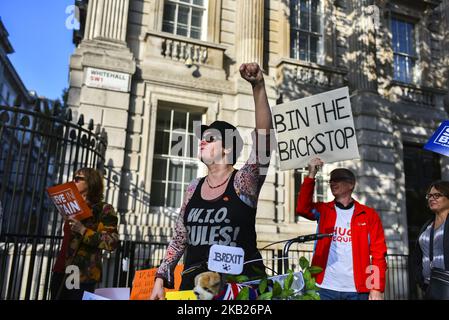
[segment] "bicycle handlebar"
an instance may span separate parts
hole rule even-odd
[[[328,237],[332,237],[334,233],[326,233],[322,234],[316,233],[318,234],[312,234],[301,236],[288,240],[284,246],[283,252],[284,264],[284,271],[285,273],[288,269],[288,254],[290,247],[293,243],[303,243],[305,242],[319,240]]]

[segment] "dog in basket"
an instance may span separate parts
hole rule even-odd
[[[258,292],[256,288],[252,286],[235,283],[226,283],[223,278],[219,273],[215,272],[208,271],[197,275],[194,280],[195,286],[193,290],[198,300],[233,300],[237,297],[239,292],[245,287],[249,287],[249,300],[256,300],[258,296]]]

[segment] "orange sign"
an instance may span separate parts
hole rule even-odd
[[[133,280],[133,284],[131,292],[130,300],[148,300],[150,296],[153,289],[157,268],[153,268],[151,269],[139,270],[135,272],[135,275]],[[163,289],[167,292],[178,291],[181,283],[181,274],[183,270],[183,265],[177,265],[174,272],[175,278],[174,289]]]
[[[150,296],[152,291],[157,268],[151,268],[153,269],[140,270],[136,271],[134,278],[130,298],[130,300],[148,300]]]
[[[64,217],[72,217],[78,220],[82,220],[92,216],[92,213],[86,202],[84,200],[78,190],[74,182],[69,182],[67,183],[47,188],[47,192],[60,213]]]

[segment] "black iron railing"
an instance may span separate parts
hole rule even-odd
[[[3,214],[0,220],[0,299],[34,299],[47,294],[49,272],[54,256],[59,249],[59,240],[62,225],[61,218],[50,201],[46,194],[47,187],[65,182],[72,179],[74,172],[81,167],[90,167],[103,170],[106,145],[106,136],[95,129],[92,119],[85,129],[83,115],[80,116],[77,123],[73,123],[70,110],[64,109],[57,103],[37,101],[36,105],[28,108],[0,106],[0,203]],[[37,294],[41,287],[45,289],[41,295]]]
[[[2,267],[8,267],[7,278],[13,281],[2,281],[2,299],[49,299],[49,283],[51,275],[51,269],[62,241],[62,237],[31,237],[26,241],[17,241],[17,237],[24,237],[20,235],[7,235],[8,241],[0,243],[0,259]],[[137,270],[153,268],[158,267],[165,254],[167,243],[126,241],[121,241],[114,253],[104,252],[103,257],[103,274],[102,281],[99,287],[132,287],[133,276]],[[408,255],[387,255],[388,266],[385,298],[389,300],[401,300],[409,298],[408,287],[408,273],[407,269],[408,261]],[[269,276],[283,273],[282,250],[266,250],[261,251]],[[303,256],[311,261],[312,251],[290,250],[289,258],[289,268],[295,271],[300,270],[299,263],[299,258]],[[24,263],[21,268],[14,267],[13,256],[19,257],[15,263]],[[23,288],[23,283],[30,283],[30,285]],[[12,293],[17,291],[21,294],[13,296]],[[11,272],[15,272],[17,276],[11,276]],[[27,277],[18,277],[20,273]]]

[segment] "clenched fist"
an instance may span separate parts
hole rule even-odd
[[[240,66],[239,70],[242,78],[250,82],[253,87],[264,82],[263,74],[262,70],[257,63],[245,63]]]
[[[314,158],[310,160],[308,165],[309,175],[310,178],[315,178],[316,175],[318,171],[318,169],[324,165],[324,162],[319,158]]]

